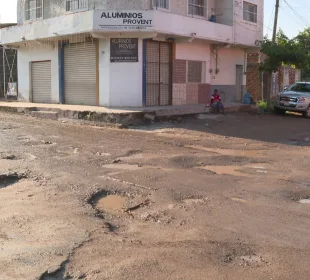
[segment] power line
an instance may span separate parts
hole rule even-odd
[[[304,24],[299,21],[298,22],[295,18],[294,20],[300,27],[304,28]],[[281,11],[283,12],[289,16],[290,16],[289,12],[284,9],[285,8],[280,7]]]
[[[274,4],[273,8],[270,18],[267,29],[271,31],[273,30],[270,28],[270,27],[272,20],[274,17],[275,6]],[[268,36],[268,33],[267,34]]]
[[[307,27],[309,26],[308,22],[296,11],[295,10],[286,0],[284,0],[284,1],[289,8],[291,9],[295,16],[301,20]]]
[[[305,4],[303,4],[301,5],[299,1],[301,0],[290,0],[292,1],[300,5],[298,6],[300,7],[296,7],[294,8],[299,8],[306,9],[304,8],[309,9],[310,9],[310,7],[305,6]]]

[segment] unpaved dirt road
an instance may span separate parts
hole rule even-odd
[[[225,117],[210,116],[205,119],[189,119],[179,123],[161,123],[129,130],[84,126],[74,123],[39,120],[23,116],[0,113],[0,280],[49,279],[105,279],[118,280],[147,279],[184,280],[251,279],[310,280],[310,172],[310,121],[295,117],[233,115]]]

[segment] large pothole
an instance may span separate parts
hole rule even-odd
[[[126,209],[126,207],[128,204],[129,199],[129,195],[126,195],[114,192],[104,190],[94,194],[88,201],[96,211],[98,217],[104,218],[105,215],[109,215],[118,216],[125,213]]]
[[[98,217],[103,218],[110,218],[114,217],[123,218],[129,216],[133,218],[135,216],[135,212],[142,208],[149,205],[151,201],[144,196],[138,195],[134,195],[130,193],[125,192],[123,193],[103,190],[94,194],[88,201],[96,211]]]
[[[13,173],[9,173],[7,174],[1,174],[0,177],[0,189],[8,187],[15,184],[16,183],[20,180],[26,176],[23,174]]]
[[[95,201],[94,205],[97,210],[104,213],[106,212],[115,215],[122,213],[125,209],[127,202],[128,198],[125,197],[117,194],[110,194],[106,192],[101,192],[103,193],[98,194]]]

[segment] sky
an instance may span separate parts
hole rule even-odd
[[[296,36],[299,32],[310,26],[310,20],[309,16],[310,12],[310,0],[280,0],[279,19],[278,25],[284,32],[287,36],[291,38]],[[274,20],[274,16],[275,4],[276,0],[265,0],[264,25],[264,35],[268,35],[268,37],[272,37],[272,31]]]
[[[306,27],[310,26],[310,0],[280,0],[279,21],[278,27],[281,27],[285,34],[289,37],[293,37],[297,35],[299,31],[301,31]],[[16,22],[16,0],[0,0],[0,22],[3,23],[12,22]],[[272,36],[272,29],[273,25],[275,0],[265,0],[264,31],[264,35]]]

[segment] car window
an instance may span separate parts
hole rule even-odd
[[[298,83],[294,84],[288,88],[289,91],[304,92],[310,92],[310,84],[302,83]]]

